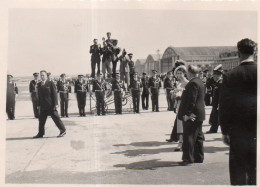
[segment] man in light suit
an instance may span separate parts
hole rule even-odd
[[[188,65],[188,77],[190,80],[186,86],[181,98],[181,103],[179,109],[178,115],[178,119],[183,120],[183,132],[184,130],[183,139],[183,148],[182,146],[183,154],[182,159],[184,164],[197,163],[203,163],[204,157],[204,149],[203,145],[204,137],[202,130],[202,124],[205,119],[205,104],[204,100],[205,96],[205,87],[202,81],[199,77],[200,68],[193,65]]]
[[[58,105],[57,93],[55,84],[51,81],[47,79],[47,72],[43,69],[40,73],[41,80],[42,80],[38,85],[38,95],[39,101],[38,105],[40,113],[39,116],[39,131],[37,135],[32,138],[42,138],[45,133],[44,127],[48,116],[49,115],[51,116],[54,122],[60,131],[60,133],[57,137],[62,137],[66,134],[66,130],[63,123],[60,119],[57,109]]]
[[[232,185],[256,185],[256,164],[257,120],[257,65],[254,59],[254,55],[256,46],[255,42],[249,39],[243,39],[237,43],[238,52],[240,60],[240,65],[224,75],[220,92],[219,109],[219,120],[223,136],[224,143],[230,146],[229,162],[230,180]]]

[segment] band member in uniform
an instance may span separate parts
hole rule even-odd
[[[100,115],[100,110],[102,111],[102,115],[105,115],[105,97],[107,88],[105,80],[102,80],[102,78],[103,74],[101,73],[97,75],[97,79],[95,81],[94,79],[93,86],[93,92],[95,93],[96,99],[96,103],[97,115]]]
[[[112,68],[112,72],[113,78],[115,78],[117,63],[119,59],[118,56],[119,52],[120,54],[121,49],[117,46],[118,42],[119,41],[115,39],[111,42],[113,43],[112,50],[113,55],[112,62],[113,67]]]
[[[215,83],[213,87],[213,91],[212,106],[212,110],[210,116],[209,122],[211,126],[210,130],[205,133],[217,133],[219,125],[218,115],[219,105],[219,93],[222,82],[222,75],[223,73],[222,66],[221,64],[214,68],[213,72],[213,76]]]
[[[47,75],[47,79],[50,81],[54,80],[52,78],[51,72],[48,72]]]
[[[13,76],[11,75],[7,75],[7,94],[6,98],[7,96],[6,103],[6,110],[8,117],[9,120],[14,120],[15,118],[15,104],[16,98],[18,94],[18,88],[15,82],[12,81]]]
[[[39,131],[37,135],[32,138],[41,138],[44,136],[45,132],[45,124],[48,116],[49,114],[52,118],[54,122],[60,131],[60,133],[57,137],[62,137],[66,134],[66,130],[64,125],[59,116],[57,111],[58,103],[56,87],[52,81],[47,80],[47,72],[43,69],[41,72],[40,70],[41,82],[37,84],[38,90],[38,95],[39,101],[38,105],[40,113],[39,118]]]
[[[61,78],[62,79],[57,82],[57,91],[60,95],[60,104],[61,116],[64,117],[68,117],[68,107],[69,97],[69,93],[71,93],[71,87],[69,81],[66,80],[66,76],[64,73],[60,75]]]
[[[131,53],[128,54],[129,59],[128,57],[128,62],[130,74],[130,85],[131,83],[134,79],[135,70],[134,63],[132,60],[132,58],[133,54]]]
[[[173,75],[172,71],[168,71],[170,72],[167,72],[167,75],[164,81],[164,89],[166,89],[166,96],[168,107],[167,111],[168,110],[169,111],[173,111],[174,105],[173,92],[171,92],[174,88],[174,84]]]
[[[143,76],[141,80],[143,88],[142,95],[141,94],[142,100],[142,106],[143,110],[148,110],[149,106],[149,93],[148,78],[146,72],[143,72]]]
[[[130,59],[129,58],[126,51],[124,50],[126,49],[123,49],[122,54],[119,58],[120,62],[120,79],[124,81],[125,84],[126,82],[127,86],[128,87],[130,83],[129,82],[130,77],[129,76],[129,65],[128,63]]]
[[[85,115],[86,98],[87,92],[89,91],[88,82],[83,79],[83,75],[78,75],[78,79],[75,83],[74,91],[76,94],[77,101],[78,105],[79,113],[80,116],[85,116],[86,114]]]
[[[33,76],[34,76],[34,80],[31,80],[29,86],[29,91],[31,95],[31,99],[32,101],[34,114],[35,118],[38,118],[39,117],[38,104],[37,105],[38,101],[37,89],[37,85],[39,81],[38,79],[39,73],[34,73]]]
[[[112,85],[112,91],[114,92],[114,96],[115,110],[116,114],[122,114],[122,97],[124,93],[125,89],[125,87],[123,81],[120,81],[120,75],[117,71],[116,75],[116,79],[113,80]]]
[[[102,53],[101,51],[101,47],[99,43],[98,45],[98,40],[96,39],[94,39],[94,43],[95,44],[91,45],[90,50],[91,55],[92,53],[91,58],[91,67],[92,71],[91,76],[93,78],[95,77],[95,73],[96,63],[97,65],[97,73],[100,73],[100,57]]]
[[[142,84],[138,79],[138,75],[136,72],[134,75],[134,80],[130,83],[129,90],[131,91],[133,102],[133,106],[134,112],[139,113],[139,108],[140,98],[140,94],[142,90]]]
[[[151,97],[152,103],[152,111],[160,112],[159,111],[159,92],[161,91],[159,91],[161,87],[161,83],[160,79],[157,75],[157,70],[152,70],[153,75],[149,80],[148,87],[149,85]]]

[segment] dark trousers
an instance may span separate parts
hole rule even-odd
[[[152,111],[156,111],[154,110],[159,111],[159,100],[158,102],[159,94],[157,93],[153,93],[151,94],[152,106]]]
[[[208,131],[216,133],[218,130],[219,124],[218,115],[218,111],[217,107],[212,107],[212,110],[210,116],[209,122],[211,126],[210,130]]]
[[[6,113],[7,111],[8,119],[11,120],[15,119],[15,105],[12,106],[7,108]]]
[[[205,94],[205,104],[206,106],[210,106],[211,104],[211,94]]]
[[[171,91],[166,91],[166,97],[168,106],[168,110],[173,111],[174,105],[173,93],[169,92]]]
[[[97,70],[98,68],[97,73],[98,75],[100,72],[100,58],[92,58],[91,61],[91,68],[92,72],[91,73],[91,77],[94,78],[95,77],[95,73],[96,65],[97,63]]]
[[[80,116],[85,116],[85,112],[86,100],[86,92],[77,92],[77,100],[79,112]]]
[[[56,125],[61,132],[62,132],[66,131],[65,127],[58,114],[58,111],[56,110],[40,110],[39,121],[39,130],[38,135],[44,135],[45,133],[45,125],[48,115],[50,115]]]
[[[231,132],[230,139],[230,148],[229,161],[229,165],[230,177],[231,185],[256,185],[256,169],[257,147],[256,138],[254,139],[255,138],[246,137],[247,132],[242,131],[244,132]]]
[[[140,99],[140,92],[138,91],[132,91],[132,95],[133,107],[134,112],[139,113],[139,109]]]
[[[105,92],[103,91],[97,91],[95,92],[96,98],[96,104],[97,114],[100,115],[100,111],[102,111],[102,115],[105,115],[105,100],[104,102]]]
[[[32,93],[31,96],[33,108],[35,118],[38,118],[39,117],[38,102],[38,98],[36,94],[37,93]]]
[[[60,104],[61,116],[64,117],[65,115],[68,116],[68,108],[69,94],[67,93],[60,93]]]
[[[141,98],[142,96],[142,108],[144,109],[148,109],[149,107],[149,93],[145,94],[142,94]]]
[[[190,121],[184,122],[183,123],[183,145],[182,150],[183,148],[183,153],[182,160],[190,162],[194,162],[203,161],[204,159],[204,149],[203,145],[204,137],[202,130],[202,121],[197,121],[193,122],[189,120]]]
[[[117,65],[117,61],[112,61],[112,77],[115,78],[116,70]]]
[[[179,139],[177,132],[177,116],[174,122],[174,124],[171,134],[170,139],[171,139],[177,142]]]
[[[122,95],[121,91],[114,91],[114,98],[115,110],[116,114],[122,114]]]

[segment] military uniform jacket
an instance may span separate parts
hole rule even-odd
[[[90,53],[92,54],[91,59],[96,59],[94,60],[99,59],[100,61],[100,55],[102,54],[101,49],[102,48],[98,45],[94,45],[96,44],[90,46]]]
[[[106,82],[103,80],[101,82],[97,80],[94,80],[93,85],[93,92],[98,91],[103,91],[107,90]]]
[[[170,80],[169,77],[166,77],[164,81],[164,87],[166,90],[167,94],[169,94],[171,90],[175,89],[174,88],[174,80]]]
[[[148,78],[142,78],[141,80],[143,88],[143,90],[142,94],[144,95],[149,94],[149,89],[148,82]]]
[[[149,88],[151,88],[152,93],[154,91],[152,90],[157,90],[158,91],[161,86],[161,82],[159,77],[155,78],[155,80],[152,76],[149,80],[149,84],[148,82]]]
[[[75,83],[74,90],[75,93],[82,92],[88,92],[89,91],[88,82],[84,80],[83,79],[81,83],[78,79]]]
[[[13,82],[9,83],[8,81],[7,86],[7,99],[6,103],[7,107],[8,108],[12,107],[15,103],[15,95],[18,94],[18,86],[17,88],[16,83]]]
[[[45,110],[52,111],[56,105],[58,105],[57,93],[55,84],[52,81],[46,80],[44,85],[43,86],[42,82],[39,82],[37,87],[38,87],[38,105],[38,107],[39,105],[41,110]]]
[[[135,72],[134,62],[133,61],[129,59],[128,62],[130,74],[134,74]]]
[[[195,114],[196,116],[196,121],[204,121],[205,119],[205,100],[204,102],[205,94],[205,88],[204,84],[200,78],[196,77],[194,78],[192,78],[186,86],[184,91],[183,92],[181,97],[181,101],[178,113],[178,119],[183,120],[183,116],[185,115],[190,116],[191,114]]]
[[[140,92],[142,87],[142,83],[139,81],[133,80],[129,86],[129,89],[132,89],[132,92]]]
[[[220,124],[222,129],[222,133],[225,135],[230,133],[230,129],[233,132],[237,131],[241,132],[246,136],[252,137],[256,137],[257,127],[257,63],[252,61],[247,62],[243,62],[238,66],[229,72],[223,75],[223,81],[221,86],[219,104],[219,116]]]
[[[112,91],[121,91],[125,90],[125,87],[123,82],[121,81],[119,81],[115,79],[112,83]]]
[[[57,92],[60,93],[71,93],[71,87],[69,81],[64,81],[64,82],[61,80],[57,82]]]
[[[31,80],[29,86],[29,92],[32,93],[36,93],[37,89],[37,84],[39,83],[38,79],[37,81],[33,80]]]

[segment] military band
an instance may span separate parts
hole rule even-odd
[[[60,105],[61,117],[66,117],[64,116],[68,117],[68,107],[69,97],[69,93],[71,93],[71,87],[69,81],[66,80],[66,73],[65,75],[64,73],[60,75],[61,78],[62,79],[57,82],[57,92],[59,93],[60,99]]]
[[[87,93],[89,90],[88,82],[87,81],[83,79],[83,75],[79,74],[81,75],[78,75],[78,80],[75,82],[74,91],[76,94],[77,102],[78,104],[79,114],[82,118],[82,116],[86,116],[85,110],[86,102]]]
[[[96,103],[97,115],[100,115],[100,112],[102,112],[102,115],[105,115],[105,97],[107,88],[106,83],[104,79],[102,79],[103,75],[102,73],[101,73],[97,75],[97,79],[95,81],[94,79],[93,86],[93,90],[91,90],[95,93],[96,99]]]
[[[133,104],[133,109],[135,113],[139,113],[140,98],[140,94],[142,90],[142,84],[138,79],[138,74],[136,73],[134,73],[133,81],[130,83],[129,90],[131,91]]]
[[[37,86],[37,85],[39,82],[38,78],[39,74],[40,73],[35,73],[33,74],[34,78],[34,79],[30,81],[29,87],[29,91],[30,93],[33,106],[34,117],[37,118],[39,117],[39,111],[37,107],[38,101]]]
[[[143,72],[143,76],[141,80],[143,88],[141,97],[142,99],[142,106],[143,110],[148,110],[149,106],[149,88],[148,81],[148,77],[146,72]]]
[[[113,80],[112,85],[112,91],[114,92],[114,96],[115,112],[117,114],[122,114],[122,97],[124,93],[125,89],[124,82],[120,80],[120,73],[116,73],[116,79]]]
[[[161,82],[159,77],[157,75],[157,70],[153,70],[152,73],[153,71],[153,75],[149,80],[149,84],[148,84],[150,89],[152,104],[152,111],[155,112],[153,111],[159,112],[159,94],[161,86]]]

